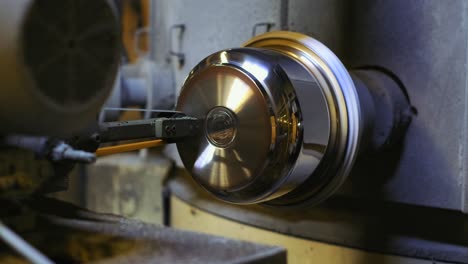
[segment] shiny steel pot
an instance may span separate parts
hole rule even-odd
[[[177,144],[182,161],[197,182],[218,198],[231,203],[246,204],[265,202],[271,205],[284,206],[299,204],[314,204],[324,200],[335,192],[348,176],[360,150],[365,145],[362,137],[374,129],[375,107],[372,94],[359,79],[354,80],[338,58],[327,48],[316,40],[298,33],[286,32],[272,32],[257,37],[246,43],[245,47],[221,51],[207,57],[194,68],[186,80],[178,101],[178,110],[204,120],[204,128],[198,136]]]

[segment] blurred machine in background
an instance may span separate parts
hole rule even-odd
[[[468,263],[468,20],[468,1],[412,0],[242,0],[137,0],[133,1],[79,0],[6,0],[1,9],[0,65],[2,140],[0,186],[0,236],[9,246],[0,249],[0,262],[76,262],[257,263],[284,263],[287,254],[289,263]],[[161,225],[210,234],[206,235],[170,229]],[[74,202],[80,208],[48,197]],[[137,151],[105,157],[126,150]],[[126,47],[122,53],[120,37]],[[141,146],[160,146],[146,150]]]
[[[71,189],[83,197],[85,189],[103,192],[109,189],[109,185],[86,181],[84,168],[78,165],[92,163],[99,156],[151,146],[174,142],[192,133],[198,121],[179,112],[162,110],[174,108],[174,96],[171,73],[150,60],[142,60],[138,66],[120,67],[121,47],[121,30],[118,5],[109,0],[9,0],[1,2],[0,51],[0,83],[2,90],[0,157],[0,263],[75,263],[92,262],[133,263],[218,263],[224,259],[232,263],[284,263],[286,256],[284,249],[189,232],[173,230],[162,226],[147,224],[118,216],[95,213],[58,200],[46,197],[51,193]],[[127,214],[134,214],[139,204],[130,198],[137,192],[141,198],[139,187],[151,188],[155,195],[146,195],[144,211],[163,210],[152,197],[161,197],[163,177],[170,170],[170,161],[156,158],[151,164],[134,155],[118,163],[129,179],[127,184],[119,179],[119,171],[94,169],[94,172],[115,176],[110,185],[127,194],[127,203],[115,207]],[[138,108],[135,121],[120,121],[120,114],[129,111],[129,107]],[[140,219],[155,223],[159,222],[153,213],[136,214]],[[102,195],[97,195],[95,204],[102,206]],[[92,174],[94,168],[90,167],[87,175]],[[105,209],[114,209],[111,202]],[[155,183],[137,185],[143,181]],[[76,180],[68,184],[70,177]],[[80,167],[73,173],[73,167]]]

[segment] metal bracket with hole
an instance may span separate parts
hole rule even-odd
[[[265,33],[270,32],[270,31],[275,25],[275,23],[269,22],[261,22],[254,24],[254,25],[252,29],[252,37],[254,37],[259,33],[257,32],[259,28],[264,27],[264,31],[260,33]]]
[[[169,48],[170,46],[169,55],[171,56],[175,56],[178,60],[179,66],[180,68],[184,66],[185,62],[185,53],[182,52],[182,45],[181,45],[184,32],[185,32],[185,24],[176,24],[171,26],[170,31],[170,36],[169,41],[170,39]],[[178,32],[177,38],[179,41],[178,49],[177,52],[174,46],[173,39]]]

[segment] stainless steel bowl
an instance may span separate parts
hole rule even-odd
[[[195,180],[218,198],[231,203],[244,204],[264,202],[279,206],[302,203],[306,200],[310,204],[318,203],[333,194],[346,178],[355,161],[366,120],[361,109],[366,93],[360,98],[350,75],[338,58],[320,42],[298,33],[286,32],[272,32],[257,37],[246,43],[245,47],[221,51],[207,57],[194,68],[186,80],[179,98],[177,110],[204,120],[204,128],[198,137],[177,144],[182,161]]]

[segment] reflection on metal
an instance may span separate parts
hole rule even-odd
[[[237,118],[233,112],[229,108],[223,107],[216,107],[211,110],[207,115],[206,122],[206,134],[210,143],[216,146],[221,147],[226,147],[230,145],[234,140],[236,136],[237,130]]]
[[[204,169],[204,167],[210,163],[213,158],[216,149],[214,146],[208,145],[202,152],[201,154],[195,162],[194,166],[198,169]]]
[[[359,152],[369,147],[362,140],[364,134],[371,135],[377,131],[390,134],[386,124],[384,132],[375,123],[373,93],[357,77],[353,79],[341,62],[329,49],[315,39],[294,32],[271,32],[254,38],[247,42],[244,48],[229,49],[212,54],[197,65],[186,80],[179,98],[177,110],[204,121],[206,130],[197,137],[178,143],[179,153],[185,166],[197,182],[220,199],[233,203],[244,204],[265,202],[275,206],[289,206],[317,204],[336,192],[350,173]],[[390,108],[391,112],[399,113],[399,109]],[[386,112],[388,108],[382,108],[380,112]],[[405,100],[400,105],[404,108]]]
[[[242,110],[244,106],[253,94],[253,92],[249,89],[248,84],[239,79],[235,79],[232,83],[232,85],[229,89],[229,90],[226,102],[226,106],[228,109],[232,109],[234,112],[238,112]],[[262,77],[266,75],[264,71],[261,71]]]
[[[347,177],[356,159],[363,129],[360,99],[350,75],[339,59],[328,48],[318,41],[310,37],[295,32],[272,32],[252,39],[243,45],[247,47],[263,48],[279,52],[293,59],[302,66],[291,67],[287,72],[291,79],[296,77],[294,88],[300,103],[301,115],[299,121],[302,125],[301,129],[305,131],[303,138],[301,154],[297,157],[297,161],[291,173],[309,178],[303,180],[307,186],[302,192],[310,193],[306,201],[297,199],[294,192],[291,197],[286,196],[270,203],[279,206],[306,202],[310,204],[316,204],[329,197],[340,187]],[[303,66],[314,81],[308,84],[304,82],[302,78],[297,78],[298,71],[304,70]],[[311,156],[308,147],[319,145],[324,152]],[[312,180],[313,184],[306,184]]]
[[[227,190],[236,189],[249,184],[248,178],[240,175],[254,175],[263,165],[263,160],[267,158],[270,141],[269,113],[262,103],[263,96],[253,79],[234,67],[215,66],[207,70],[202,70],[202,74],[193,76],[189,81],[191,84],[180,97],[179,102],[185,101],[185,104],[179,104],[181,112],[188,111],[195,117],[201,117],[205,122],[205,131],[195,139],[186,141],[178,146],[180,150],[186,149],[185,153],[191,156],[188,164],[201,178],[205,185],[218,189]],[[231,131],[233,135],[214,136],[214,130],[220,130],[221,134]],[[230,54],[221,53],[220,60],[231,60]],[[193,146],[197,149],[196,153],[192,152]],[[259,148],[251,148],[255,143]],[[225,140],[220,139],[224,136]]]

